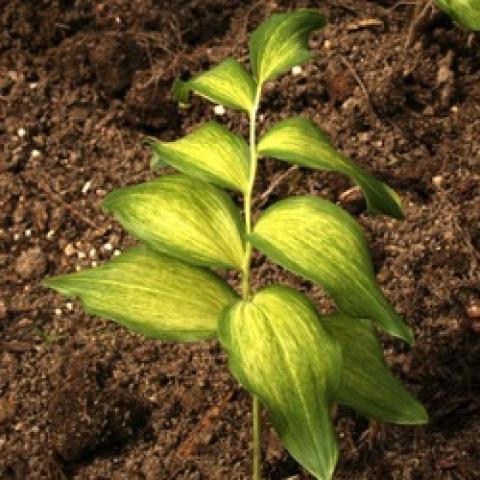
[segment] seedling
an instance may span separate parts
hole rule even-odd
[[[274,15],[254,30],[249,43],[251,74],[233,57],[188,81],[175,83],[175,93],[187,105],[191,91],[217,103],[249,115],[249,142],[212,120],[183,138],[170,143],[149,139],[153,152],[152,167],[167,164],[182,172],[111,192],[104,201],[104,208],[143,243],[100,267],[47,280],[46,285],[66,295],[80,297],[87,311],[113,320],[134,331],[156,339],[184,342],[218,338],[228,354],[231,372],[253,396],[253,480],[261,479],[261,405],[267,408],[273,425],[289,453],[317,479],[331,479],[337,461],[338,451],[331,415],[335,403],[351,406],[366,417],[399,424],[424,424],[428,419],[424,408],[394,377],[384,362],[382,346],[377,336],[376,327],[413,344],[413,333],[391,306],[377,284],[362,229],[350,215],[333,203],[310,195],[284,199],[264,211],[255,226],[252,222],[252,197],[259,158],[271,157],[308,168],[338,172],[347,176],[363,190],[369,212],[403,218],[399,196],[335,149],[326,134],[313,122],[300,116],[278,122],[257,142],[256,125],[262,90],[265,83],[313,58],[308,45],[310,33],[326,25],[324,17],[311,9]],[[322,316],[304,295],[284,285],[272,285],[254,292],[250,280],[251,255],[254,248],[285,268],[323,286],[339,308],[335,315]],[[241,296],[210,269],[218,267],[236,269],[241,275]],[[235,190],[243,194],[243,219],[238,207],[223,189]]]
[[[480,0],[435,0],[437,6],[459,24],[470,30],[476,31],[480,31]]]

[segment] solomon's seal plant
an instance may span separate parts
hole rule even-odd
[[[480,31],[480,0],[435,0],[437,6],[462,26],[474,31]]]
[[[327,136],[315,123],[301,116],[280,121],[257,141],[256,134],[257,115],[263,85],[314,56],[308,46],[310,33],[326,24],[324,17],[311,9],[274,15],[254,30],[249,44],[251,74],[233,57],[186,82],[177,81],[173,87],[180,102],[187,103],[191,91],[221,105],[247,113],[250,124],[248,141],[215,122],[209,122],[178,141],[162,142],[150,139],[153,166],[168,164],[180,172],[108,194],[103,207],[143,244],[98,268],[49,279],[45,284],[66,295],[79,296],[88,312],[114,320],[132,330],[160,340],[191,341],[218,338],[228,354],[231,372],[253,396],[253,479],[261,479],[261,404],[268,410],[273,425],[290,454],[318,479],[331,479],[337,461],[338,449],[331,413],[335,404],[349,405],[368,418],[400,424],[423,424],[428,420],[424,407],[407,392],[386,366],[377,327],[412,344],[414,335],[389,303],[376,282],[364,234],[354,219],[337,205],[310,195],[284,199],[265,210],[254,226],[252,220],[252,195],[259,158],[271,157],[309,168],[336,172],[346,175],[362,189],[370,212],[400,219],[403,215],[399,199],[394,192],[335,149]],[[338,313],[324,317],[304,295],[287,286],[274,285],[252,292],[250,277],[251,256],[254,248],[285,268],[321,285],[334,299]],[[241,273],[241,297],[213,271],[217,267],[235,269]],[[239,191],[243,196],[243,218],[237,206],[223,189]]]

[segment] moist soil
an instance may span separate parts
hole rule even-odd
[[[102,197],[112,189],[154,177],[140,139],[151,134],[168,141],[183,135],[201,122],[216,116],[212,105],[195,97],[189,109],[177,110],[169,91],[175,77],[189,78],[231,54],[248,63],[247,33],[273,12],[306,6],[317,7],[331,20],[329,26],[312,37],[311,46],[319,55],[297,75],[286,75],[266,89],[262,105],[262,131],[286,115],[305,115],[320,123],[341,150],[400,193],[407,216],[403,222],[365,215],[363,201],[344,177],[305,169],[287,171],[290,166],[268,159],[261,165],[256,190],[258,211],[286,195],[313,194],[338,202],[356,216],[367,232],[378,280],[392,303],[416,332],[416,346],[410,349],[400,342],[385,337],[386,356],[394,371],[426,405],[431,419],[427,427],[408,428],[368,422],[347,409],[340,409],[335,420],[342,449],[336,479],[472,479],[480,477],[480,223],[480,37],[462,30],[437,11],[427,15],[412,29],[412,2],[349,0],[336,1],[140,0],[97,2],[87,0],[0,0],[0,479],[248,479],[250,468],[250,399],[229,375],[224,354],[214,341],[186,345],[146,340],[109,322],[84,314],[78,302],[70,302],[39,285],[43,277],[99,265],[135,242],[101,208]],[[259,256],[254,259],[254,287],[279,282],[300,288],[325,312],[333,306],[319,287],[289,274]],[[287,454],[267,422],[264,431],[265,479],[310,479]],[[217,119],[241,134],[246,132],[246,118],[229,110]],[[282,180],[268,196],[262,193],[282,176]]]

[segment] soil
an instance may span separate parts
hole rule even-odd
[[[78,303],[70,302],[40,286],[42,277],[88,267],[104,261],[135,242],[100,208],[103,196],[114,188],[151,178],[148,154],[139,143],[146,134],[172,140],[214,115],[213,106],[195,97],[189,110],[177,110],[170,96],[170,85],[176,77],[187,78],[231,54],[247,62],[247,32],[274,11],[304,6],[317,7],[331,20],[328,27],[313,36],[311,44],[319,55],[297,75],[286,75],[267,88],[262,105],[263,129],[287,115],[307,115],[324,127],[341,150],[398,191],[407,209],[405,222],[369,216],[346,178],[305,169],[291,171],[267,199],[259,196],[289,167],[269,159],[262,164],[257,187],[260,209],[286,195],[310,193],[339,201],[356,215],[368,234],[378,279],[391,302],[415,330],[417,342],[413,349],[385,337],[386,356],[396,373],[427,406],[431,420],[427,427],[407,428],[368,422],[346,409],[340,409],[336,421],[342,449],[336,479],[465,479],[479,478],[480,466],[480,84],[480,37],[465,32],[440,13],[432,14],[420,22],[409,45],[405,48],[412,17],[412,2],[351,0],[334,1],[140,0],[97,2],[87,0],[0,0],[0,479],[249,479],[250,402],[247,394],[234,384],[222,353],[215,341],[186,345],[149,341],[103,320],[85,315]],[[269,426],[264,427],[265,479],[310,479],[287,455]],[[255,259],[254,286],[280,281],[300,288],[326,310],[332,305],[319,287],[298,279],[260,257]],[[219,121],[244,134],[247,120],[229,110]]]

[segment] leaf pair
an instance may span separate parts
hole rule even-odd
[[[219,338],[229,354],[229,363],[231,370],[239,382],[262,401],[269,410],[272,422],[284,445],[299,463],[319,479],[331,479],[338,457],[338,449],[330,413],[334,401],[350,406],[369,418],[404,424],[424,424],[427,419],[425,410],[394,377],[384,363],[382,349],[371,323],[367,320],[352,319],[342,314],[321,318],[310,301],[293,289],[277,285],[265,288],[256,294],[251,301],[238,301],[226,311],[219,324]]]
[[[192,90],[204,98],[231,108],[242,110],[248,113],[255,109],[258,101],[258,94],[263,83],[289,70],[294,66],[307,62],[313,55],[308,45],[309,37],[312,31],[316,30],[326,25],[326,19],[316,11],[307,9],[291,13],[274,14],[271,18],[261,24],[253,33],[249,44],[250,52],[250,62],[253,73],[253,77],[246,71],[244,67],[233,58],[229,58],[210,70],[201,74],[186,82],[176,81],[174,87],[174,94],[180,102],[186,104],[189,100],[189,94]]]

